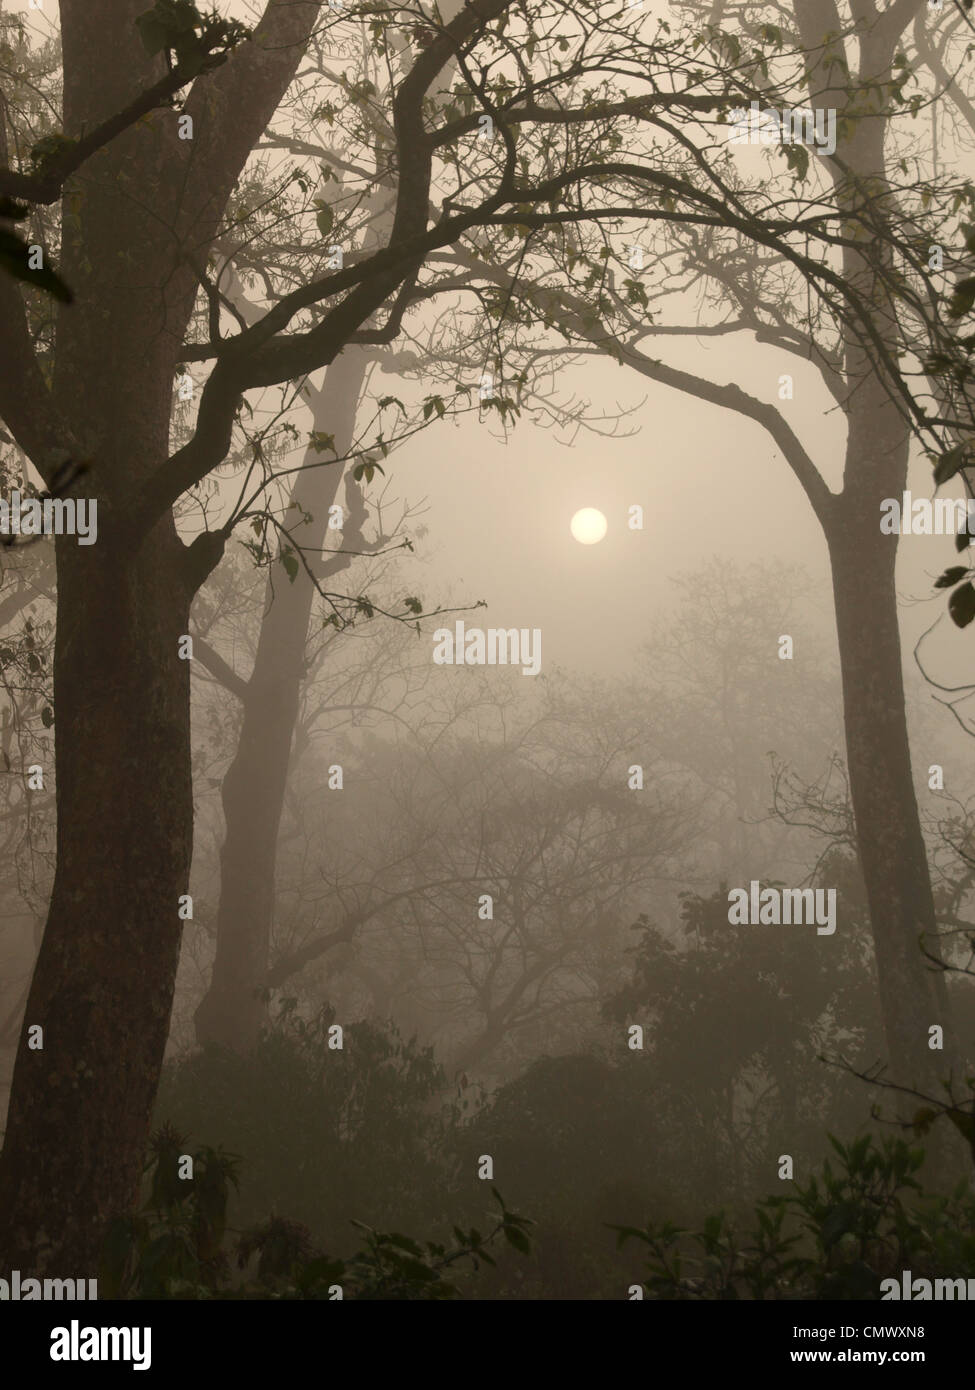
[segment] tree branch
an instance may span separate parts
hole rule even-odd
[[[242,702],[246,700],[250,686],[219,654],[201,635],[192,634],[194,657],[229,691],[238,697]]]
[[[41,173],[27,174],[0,167],[0,193],[41,205],[50,205],[60,198],[65,181],[92,156],[147,114],[165,102],[183,87],[194,81],[196,74],[188,75],[182,68],[177,67],[131,102],[122,110],[96,128],[92,133],[73,142],[62,151],[44,162]],[[227,54],[213,55],[201,71],[205,74],[226,62]]]

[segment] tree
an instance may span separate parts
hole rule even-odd
[[[533,699],[515,686],[508,699],[483,709],[428,747],[421,737],[394,749],[377,745],[366,764],[368,785],[384,787],[384,828],[378,842],[395,853],[397,900],[361,934],[356,966],[397,985],[395,994],[414,1011],[408,1022],[438,1040],[449,1074],[509,1069],[514,1058],[577,1046],[594,1015],[596,998],[615,979],[625,924],[646,885],[675,876],[688,844],[690,815],[684,799],[655,778],[655,766],[648,758],[642,790],[629,785],[630,752],[636,723],[623,693],[608,684],[581,691],[559,681]]]
[[[836,673],[822,649],[806,606],[815,582],[809,572],[767,560],[741,566],[713,560],[673,579],[678,598],[674,612],[639,654],[639,681],[652,716],[647,725],[658,732],[655,748],[665,760],[688,773],[708,791],[705,832],[717,840],[720,857],[706,868],[728,882],[773,874],[795,845],[783,846],[780,826],[773,829],[767,816],[771,755],[817,770],[842,739]],[[777,661],[770,672],[769,656],[779,634],[792,633],[801,645],[802,661]]]
[[[609,68],[633,37],[593,9],[570,42],[558,33],[558,5],[516,22],[535,31],[539,65],[569,42],[569,53],[542,79],[522,69],[501,84],[490,70],[520,46],[505,36],[510,0],[478,0],[437,29],[391,93],[396,202],[388,243],[339,271],[323,273],[319,230],[298,287],[280,286],[260,320],[223,338],[220,309],[210,313],[210,340],[188,350],[183,337],[201,292],[213,304],[206,263],[237,181],[291,83],[324,8],[315,0],[269,0],[252,35],[222,33],[219,65],[210,63],[211,24],[188,3],[158,3],[138,27],[141,0],[63,0],[63,148],[38,181],[8,164],[10,108],[6,107],[0,162],[6,194],[62,201],[61,272],[75,299],[58,310],[54,366],[47,376],[33,350],[22,298],[13,281],[1,279],[0,414],[47,486],[69,460],[91,460],[85,483],[99,504],[99,544],[83,548],[60,536],[57,546],[59,610],[55,657],[58,861],[48,920],[34,975],[15,1072],[0,1174],[0,1248],[12,1268],[90,1268],[106,1221],[134,1200],[168,1025],[180,938],[177,901],[186,888],[192,840],[188,662],[181,658],[193,595],[219,560],[230,532],[225,525],[184,544],[172,508],[226,459],[245,392],[298,379],[326,365],[350,342],[390,341],[399,329],[425,257],[495,217],[517,224],[524,203],[555,209],[572,190],[590,185],[603,212],[630,196],[600,183],[616,171],[580,150],[569,166],[539,146],[537,134],[564,115],[557,96],[591,68],[585,46],[590,34]],[[448,194],[432,226],[428,204],[437,150],[476,127],[486,108],[503,136],[477,187]],[[173,378],[180,361],[212,362],[191,439],[170,453]],[[473,109],[428,135],[424,100],[446,63],[463,63]],[[593,112],[575,108],[598,142],[634,101],[622,92]],[[519,164],[516,128],[542,155],[534,173]],[[47,1051],[28,1051],[26,1025],[44,1025]],[[180,111],[158,105],[180,90],[193,77]],[[388,19],[370,20],[374,42],[384,47]],[[664,51],[654,69],[680,68],[680,54]],[[639,176],[655,181],[652,159],[645,159]],[[363,327],[386,304],[383,326]],[[345,91],[346,110],[366,94]],[[316,231],[309,199],[303,225]],[[477,55],[485,81],[469,70]],[[46,1085],[35,1084],[40,1058]]]
[[[831,943],[839,949],[824,956],[813,933],[783,937],[782,927],[749,926],[747,934],[729,933],[727,884],[707,896],[686,893],[682,901],[682,933],[668,940],[645,914],[639,918],[632,977],[606,1004],[606,1013],[621,1025],[642,1024],[656,1088],[677,1100],[686,1117],[680,1138],[686,1149],[697,1148],[700,1131],[710,1131],[708,1150],[716,1174],[726,1174],[730,1195],[737,1198],[766,1184],[782,1151],[806,1161],[820,1145],[825,1114],[831,1127],[857,1123],[856,1090],[847,1086],[840,1093],[816,1055],[839,1046],[872,1059],[879,1037],[879,1020],[868,944],[862,932],[851,931]],[[824,861],[830,884],[839,882],[856,912],[855,865],[838,858]],[[824,882],[822,873],[805,881]]]
[[[363,117],[363,141],[377,143],[397,182],[391,228],[386,242],[331,270],[308,180],[289,169],[279,190],[277,217],[298,238],[293,274],[268,287],[265,313],[245,326],[227,310],[210,278],[209,255],[230,230],[226,224],[235,187],[318,34],[325,7],[318,0],[269,0],[249,36],[200,14],[188,0],[161,0],[141,17],[140,0],[62,0],[63,139],[40,172],[7,167],[15,115],[8,103],[0,149],[0,191],[62,208],[60,271],[74,301],[56,306],[56,350],[51,361],[35,353],[22,290],[0,277],[0,313],[8,327],[0,341],[0,416],[49,488],[71,462],[99,503],[99,545],[79,548],[71,537],[58,537],[58,624],[54,660],[58,859],[49,915],[30,990],[0,1164],[0,1248],[10,1267],[83,1269],[92,1265],[106,1220],[132,1203],[139,1181],[150,1113],[168,1028],[181,931],[177,901],[185,893],[192,841],[188,637],[191,599],[222,556],[240,510],[186,544],[182,510],[226,460],[248,392],[300,382],[350,345],[392,342],[412,303],[431,291],[424,267],[433,254],[496,227],[498,236],[522,237],[632,218],[739,229],[845,295],[854,323],[850,352],[882,351],[858,284],[838,286],[833,271],[809,266],[788,243],[792,224],[762,194],[746,218],[691,158],[678,172],[663,169],[655,138],[687,151],[666,117],[719,116],[734,103],[759,97],[753,73],[701,55],[666,28],[644,40],[633,16],[595,0],[579,8],[552,1],[522,12],[511,0],[476,0],[434,27],[418,6],[413,20],[370,7],[325,21],[331,29],[363,21],[394,75],[386,98],[392,137],[365,130],[370,92],[336,75],[321,118]],[[170,449],[173,378],[180,363],[210,366],[191,437]],[[478,155],[475,178],[453,158],[457,142],[472,138],[485,118],[500,136]],[[463,93],[441,121],[427,100],[449,63],[456,63]],[[890,937],[892,1001],[902,1005],[904,979],[913,980],[902,937]],[[351,237],[369,173],[338,210]],[[418,52],[401,72],[391,55],[403,52],[397,25],[413,31]],[[488,318],[505,318],[511,295],[482,293]],[[206,304],[207,340],[187,339],[196,306]],[[27,1026],[40,1023],[48,1041],[42,1054],[27,1048]],[[192,82],[179,111],[160,104]],[[896,909],[903,899],[902,867],[894,865]],[[826,244],[842,244],[814,222],[811,231]]]
[[[582,227],[569,255],[591,271],[581,287],[550,280],[519,291],[500,256],[493,277],[523,322],[552,324],[577,350],[587,343],[652,380],[750,420],[765,430],[787,462],[821,525],[829,550],[840,657],[848,762],[860,854],[869,896],[890,1066],[894,1074],[938,1085],[938,1065],[927,1048],[928,1028],[936,1021],[953,1037],[942,977],[928,970],[918,938],[937,951],[936,916],[911,768],[895,580],[896,540],[880,532],[880,503],[904,489],[912,436],[923,440],[941,480],[954,449],[952,416],[930,411],[925,380],[915,387],[896,362],[921,344],[939,341],[938,287],[928,269],[928,245],[943,241],[953,213],[972,214],[972,183],[925,172],[921,189],[907,160],[887,155],[926,96],[905,91],[914,72],[899,44],[921,6],[856,4],[846,26],[833,0],[797,0],[784,27],[779,6],[757,15],[752,7],[718,6],[701,30],[701,46],[731,59],[740,82],[753,80],[762,112],[813,106],[836,115],[836,154],[775,142],[788,167],[768,185],[778,190],[777,215],[791,217],[794,242],[770,244],[752,181],[737,168],[729,150],[716,150],[703,117],[688,119],[671,147],[670,178],[704,167],[715,200],[734,212],[720,228],[675,209],[645,254],[657,280],[634,274],[620,248],[598,230]],[[842,490],[833,493],[782,406],[652,356],[672,337],[738,334],[778,347],[790,362],[814,362],[831,401],[846,415],[847,431]],[[676,254],[718,308],[713,323],[664,321],[665,304],[682,282],[669,274],[669,258]],[[676,135],[667,112],[648,117],[661,134]],[[526,223],[543,233],[542,219],[526,217]],[[689,129],[696,118],[702,127],[692,143]],[[735,33],[719,27],[734,13]]]

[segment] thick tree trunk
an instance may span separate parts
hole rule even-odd
[[[179,582],[181,547],[169,522],[158,529],[135,561],[111,545],[79,548],[71,537],[59,541],[59,615],[55,655],[58,859],[51,906],[32,983],[16,1062],[0,1178],[0,1248],[3,1267],[93,1277],[105,1221],[136,1198],[146,1148],[147,1128],[166,1041],[180,939],[177,899],[187,883],[192,839],[188,663],[178,657],[178,639],[187,629],[190,586]],[[29,1049],[27,1028],[43,1027],[43,1050]]]
[[[197,1041],[246,1053],[256,1045],[266,1013],[266,982],[274,907],[277,842],[302,683],[306,675],[305,650],[316,589],[302,564],[293,583],[288,582],[280,565],[273,567],[255,662],[244,701],[243,723],[237,750],[221,788],[227,830],[221,856],[216,952],[210,986],[195,1015]],[[357,406],[367,361],[366,353],[348,349],[329,367],[316,411],[316,429],[327,423],[340,458],[348,451],[354,436]],[[299,473],[292,500],[314,519],[291,531],[296,544],[306,548],[305,558],[314,569],[327,536],[328,513],[337,491],[343,466],[315,467]]]
[[[50,912],[34,974],[14,1074],[0,1173],[0,1267],[56,1277],[93,1277],[106,1219],[130,1208],[137,1191],[170,1017],[180,938],[178,896],[186,891],[192,839],[189,669],[178,653],[193,594],[219,557],[223,539],[186,549],[168,513],[139,544],[126,534],[140,486],[167,460],[175,365],[199,285],[191,260],[205,261],[234,181],[289,84],[320,7],[319,0],[271,0],[253,39],[218,72],[201,79],[187,100],[196,122],[192,141],[177,139],[175,111],[159,110],[86,162],[64,187],[61,269],[76,299],[59,318],[51,399],[39,374],[32,396],[13,399],[16,416],[36,416],[23,436],[43,440],[46,413],[66,422],[92,467],[75,489],[98,502],[98,538],[89,548],[66,536],[58,540],[58,614],[54,675],[58,858]],[[162,73],[162,57],[147,55],[135,25],[143,0],[60,0],[66,136],[76,138],[122,108]],[[27,1046],[32,1025],[43,1027],[43,1051]]]

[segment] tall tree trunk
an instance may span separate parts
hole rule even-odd
[[[869,905],[890,1079],[938,1097],[955,1055],[945,980],[923,956],[920,938],[934,955],[939,952],[933,894],[914,787],[906,715],[895,572],[897,540],[879,532],[882,499],[899,496],[906,484],[910,443],[908,427],[894,403],[893,388],[885,368],[867,351],[849,319],[843,326],[848,428],[843,490],[822,516],[831,560],[843,689],[848,761],[860,859]],[[909,22],[910,7],[900,15],[877,12],[857,24],[858,75],[852,79],[841,65],[812,67],[808,76],[812,103],[834,110],[840,125],[837,161],[830,166],[839,207],[879,228],[897,209],[883,201],[891,195],[886,169],[886,120],[859,117],[843,132],[843,118],[869,84],[889,80],[901,29]],[[878,337],[893,361],[899,346],[896,305],[873,263],[873,238],[863,252],[853,243],[843,249],[843,275],[871,315]],[[815,53],[828,34],[840,32],[834,0],[794,0],[804,48]],[[942,1171],[949,1148],[939,1132],[930,1146]],[[944,1031],[944,1051],[930,1049],[928,1029],[937,1023]],[[880,254],[891,262],[882,240]]]
[[[223,782],[222,797],[227,831],[221,854],[216,952],[210,986],[195,1015],[197,1041],[247,1052],[257,1043],[266,1012],[265,988],[274,905],[277,842],[302,683],[306,674],[305,659],[308,625],[317,589],[302,564],[290,585],[280,566],[274,566],[267,588],[265,610],[254,667],[244,699],[243,723],[236,753]],[[327,370],[324,387],[315,406],[315,429],[328,425],[339,458],[346,454],[353,442],[358,400],[368,360],[366,352],[349,348]],[[299,473],[292,495],[299,516],[306,511],[313,520],[291,530],[296,544],[306,548],[305,558],[315,570],[327,535],[328,513],[336,495],[343,468],[338,465],[313,467]]]
[[[159,528],[134,562],[114,545],[78,548],[71,537],[58,541],[59,611],[55,655],[58,858],[50,911],[30,990],[16,1063],[0,1181],[0,1242],[6,1267],[95,1275],[99,1240],[106,1219],[136,1198],[144,1158],[149,1118],[167,1036],[180,939],[177,899],[187,883],[192,839],[188,663],[178,657],[178,639],[187,629],[190,587],[179,579],[180,545],[169,522]],[[28,1048],[28,1028],[43,1027],[43,1051]]]
[[[58,318],[54,376],[50,389],[33,361],[32,389],[10,399],[22,434],[41,440],[48,415],[69,430],[92,466],[76,490],[98,501],[98,538],[89,548],[65,536],[57,542],[58,612],[54,672],[57,829],[57,865],[50,912],[35,968],[15,1068],[0,1173],[0,1267],[38,1274],[92,1276],[106,1220],[135,1201],[170,1017],[180,939],[178,898],[187,888],[193,824],[188,663],[178,656],[192,598],[223,550],[219,534],[184,547],[169,513],[137,544],[126,533],[140,487],[167,460],[175,367],[199,284],[191,262],[206,257],[236,178],[288,87],[320,7],[319,0],[270,0],[253,39],[218,72],[201,79],[186,100],[196,122],[192,140],[178,140],[174,110],[157,111],[88,160],[64,187],[61,269],[76,299]],[[75,139],[118,111],[161,75],[163,59],[147,54],[134,22],[145,0],[60,0],[66,136]],[[4,283],[5,331],[27,338],[23,308]],[[27,1046],[32,1026],[43,1027],[43,1051]]]
[[[192,838],[188,662],[178,656],[193,591],[204,574],[167,515],[139,548],[126,535],[126,500],[145,473],[167,457],[176,351],[195,295],[191,278],[173,273],[171,250],[157,257],[159,232],[132,199],[134,177],[126,165],[160,137],[159,129],[131,132],[90,164],[76,182],[82,213],[66,223],[62,263],[78,299],[59,327],[52,402],[94,462],[74,490],[97,501],[97,539],[88,547],[65,535],[56,541],[58,612],[54,664],[57,862],[50,909],[30,989],[14,1072],[0,1175],[0,1253],[8,1268],[92,1275],[104,1222],[134,1200],[144,1159],[150,1113],[167,1035],[180,939],[178,896],[186,890]],[[28,1047],[28,1029],[43,1027],[43,1051]],[[96,196],[90,181],[105,180]]]
[[[928,950],[937,951],[935,909],[912,772],[906,717],[895,576],[896,541],[880,532],[880,504],[884,497],[899,496],[906,479],[907,444],[890,403],[862,403],[851,413],[849,449],[855,460],[847,495],[828,529],[841,666],[848,764],[859,851],[871,918],[880,998],[891,1077],[905,1085],[936,1088],[953,1044],[943,976],[931,971],[918,942],[923,935]],[[946,1053],[930,1051],[928,1029],[936,1023],[944,1028]],[[868,380],[861,389],[869,394],[874,383]]]

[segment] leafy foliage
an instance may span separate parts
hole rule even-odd
[[[275,1215],[235,1240],[234,1263],[244,1277],[235,1277],[226,1245],[228,1201],[238,1182],[238,1159],[222,1150],[197,1149],[192,1179],[179,1177],[180,1156],[185,1160],[186,1139],[168,1123],[153,1136],[146,1172],[148,1195],[141,1214],[112,1222],[103,1245],[100,1280],[103,1297],[145,1299],[344,1299],[429,1301],[459,1298],[462,1293],[452,1273],[454,1267],[468,1265],[474,1270],[496,1263],[488,1248],[501,1236],[520,1254],[530,1253],[529,1220],[508,1210],[499,1192],[491,1190],[499,1212],[488,1234],[454,1227],[455,1246],[433,1241],[420,1242],[400,1232],[380,1232],[357,1220],[350,1223],[362,1233],[360,1247],[348,1259],[336,1259],[317,1248],[307,1226]],[[257,1266],[248,1279],[246,1271],[257,1255]]]
[[[696,1191],[715,1190],[722,1172],[732,1176],[736,1195],[741,1201],[763,1190],[769,1159],[765,1135],[782,1128],[791,1135],[792,1151],[811,1161],[819,1157],[823,1123],[839,1128],[857,1124],[863,1108],[856,1082],[838,1083],[815,1058],[840,1035],[853,1055],[872,1058],[880,1044],[880,1023],[863,935],[851,929],[827,961],[814,934],[799,934],[784,947],[781,927],[753,925],[746,934],[728,931],[728,891],[723,884],[713,895],[682,894],[682,941],[673,941],[644,915],[637,919],[631,978],[605,1003],[605,1014],[622,1025],[645,1020],[647,1057],[658,1105],[667,1097],[669,1130],[682,1136],[684,1154],[707,1155],[715,1170],[710,1178],[703,1169],[696,1174]],[[821,880],[837,884],[852,921],[866,919],[863,884],[851,856],[835,850],[820,865]],[[729,1117],[751,1114],[745,1134]]]
[[[250,35],[250,29],[242,23],[223,19],[216,10],[201,12],[191,0],[156,0],[154,7],[137,17],[135,21],[148,54],[175,52],[177,66],[187,78],[195,76],[203,69],[211,55],[223,55]]]
[[[698,1231],[688,1232],[668,1223],[639,1228],[616,1226],[619,1246],[635,1239],[647,1248],[649,1264],[643,1286],[648,1296],[659,1299],[752,1299],[879,1300],[882,1280],[909,1268],[916,1275],[967,1277],[975,1276],[975,1197],[963,1181],[950,1196],[924,1196],[916,1177],[924,1159],[923,1149],[887,1137],[879,1144],[868,1134],[846,1145],[829,1135],[838,1163],[825,1160],[820,1171],[788,1196],[766,1198],[755,1206],[752,1228],[741,1236],[722,1212],[709,1216]]]
[[[938,487],[972,465],[974,446],[971,390],[972,374],[972,357],[975,350],[975,334],[960,331],[962,321],[970,317],[975,309],[975,275],[965,274],[955,285],[945,313],[951,327],[942,332],[924,362],[925,372],[941,379],[957,417],[957,427],[962,436],[960,441],[934,459],[934,480]],[[949,613],[958,627],[966,627],[975,616],[975,590],[966,582],[949,597]],[[970,264],[975,256],[975,227],[965,224],[965,256]],[[957,538],[957,549],[964,550],[972,541],[965,529]],[[936,587],[947,587],[950,582],[943,576]]]
[[[341,1255],[351,1250],[350,1214],[381,1230],[402,1219],[404,1213],[432,1228],[447,1221],[443,1198],[444,1170],[437,1156],[442,1151],[450,1119],[432,1105],[445,1084],[431,1051],[401,1038],[394,1028],[363,1022],[346,1025],[343,1050],[331,1050],[327,1043],[335,1012],[327,1007],[306,1018],[291,999],[283,1004],[250,1058],[212,1048],[165,1070],[157,1108],[157,1123],[167,1121],[211,1144],[221,1143],[246,1157],[248,1182],[232,1207],[236,1225],[258,1226],[271,1210],[285,1211]]]
[[[230,1269],[223,1249],[229,1192],[237,1186],[238,1159],[220,1149],[203,1147],[188,1155],[185,1138],[172,1125],[164,1125],[153,1137],[146,1166],[148,1193],[143,1210],[135,1216],[116,1218],[109,1227],[103,1249],[99,1280],[103,1296],[154,1298],[206,1295],[216,1290]],[[179,1176],[180,1162],[191,1156],[194,1170],[191,1180]]]

